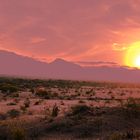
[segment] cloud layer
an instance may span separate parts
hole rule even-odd
[[[24,1],[16,0],[0,0],[0,48],[6,50],[10,50],[21,54],[30,56],[49,61],[59,57],[72,61],[113,61],[122,64],[123,56],[128,45],[132,43],[140,40],[139,35],[140,37],[140,0],[119,0],[115,1],[111,0],[22,0]]]

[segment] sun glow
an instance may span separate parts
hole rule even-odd
[[[136,42],[130,45],[127,50],[125,58],[125,63],[127,66],[140,68],[140,41],[138,42]]]

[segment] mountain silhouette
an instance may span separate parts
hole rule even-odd
[[[38,78],[58,79],[75,80],[83,80],[102,81],[122,82],[127,82],[140,83],[140,71],[139,69],[126,67],[120,66],[90,66],[92,67],[85,66],[81,66],[77,64],[70,62],[64,60],[59,58],[50,63],[42,62],[32,58],[19,55],[15,53],[6,51],[0,50],[0,75],[17,76],[22,76]]]

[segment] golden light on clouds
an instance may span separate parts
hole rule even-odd
[[[113,45],[112,46],[114,51],[123,51],[127,49],[125,46],[125,44],[113,43]]]
[[[126,60],[124,60],[126,65],[131,67],[135,67],[140,68],[140,41],[133,43],[128,47],[128,48],[126,52],[125,59]]]

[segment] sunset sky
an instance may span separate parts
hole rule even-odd
[[[12,51],[26,56],[30,56],[42,60],[51,61],[57,58],[62,58],[71,61],[100,61],[115,62],[121,65],[125,65],[129,63],[125,59],[128,61],[130,50],[136,46],[136,50],[140,51],[140,10],[140,0],[0,0],[0,49]],[[137,55],[137,61],[134,62],[138,65],[140,65],[140,53],[133,52],[134,55]]]

